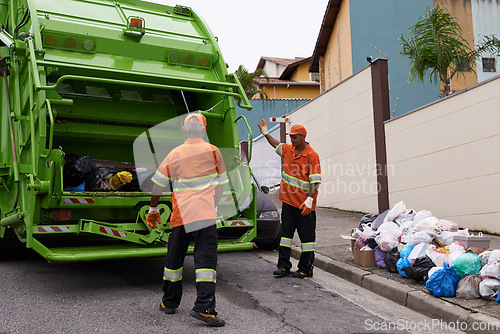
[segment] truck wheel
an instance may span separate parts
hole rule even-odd
[[[12,258],[16,244],[18,241],[11,229],[6,229],[3,238],[0,238],[0,260],[6,260]]]

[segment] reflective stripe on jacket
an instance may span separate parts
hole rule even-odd
[[[284,202],[295,207],[299,207],[306,200],[309,195],[310,185],[313,183],[321,184],[321,168],[318,154],[314,151],[308,143],[304,151],[297,156],[295,147],[291,144],[285,144],[281,143],[276,148],[276,153],[283,158],[283,166],[280,186],[279,199]],[[315,210],[318,191],[315,193],[312,210]]]
[[[215,191],[216,187],[229,182],[224,162],[221,154],[218,148],[206,142],[200,138],[189,138],[183,144],[171,151],[164,160],[151,180],[159,186],[163,187],[167,186],[169,182],[173,183],[172,211],[171,222],[174,227],[196,221],[202,220],[215,219],[217,215],[214,203]]]

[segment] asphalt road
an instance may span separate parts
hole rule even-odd
[[[316,269],[314,279],[274,278],[272,274],[278,253],[254,250],[248,252],[219,254],[219,261],[217,281],[217,310],[222,318],[226,320],[226,326],[221,328],[209,328],[189,315],[195,296],[193,260],[188,255],[184,269],[184,298],[176,315],[166,315],[158,310],[161,294],[163,262],[161,258],[70,264],[49,264],[35,255],[8,261],[0,262],[0,333],[203,333],[210,332],[231,333],[394,333],[415,327],[420,323],[429,319],[339,278]],[[404,321],[411,326],[404,327]]]

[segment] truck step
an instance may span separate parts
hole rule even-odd
[[[48,248],[35,239],[33,248],[45,258],[48,262],[55,263],[82,262],[101,260],[152,257],[158,257],[165,256],[167,252],[167,247],[159,245],[146,247],[139,245],[116,245],[96,246],[72,247]],[[219,241],[218,248],[218,252],[229,252],[249,250],[253,248],[253,244],[250,242]],[[191,244],[188,249],[188,254],[193,254],[194,247]]]

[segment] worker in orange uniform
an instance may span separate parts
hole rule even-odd
[[[290,275],[301,278],[313,276],[313,269],[315,240],[316,216],[315,212],[318,188],[321,182],[321,173],[319,156],[305,140],[307,133],[305,128],[301,125],[293,125],[287,135],[290,135],[291,144],[281,143],[276,139],[269,135],[266,121],[262,119],[263,125],[258,124],[260,130],[270,144],[276,149],[276,153],[283,158],[282,174],[279,193],[279,198],[282,202],[282,221],[278,263],[274,275],[282,277]],[[302,253],[298,265],[298,271],[290,272],[292,265],[290,260],[292,240],[296,229],[301,242]]]
[[[190,313],[194,317],[216,327],[224,326],[226,322],[217,316],[215,305],[217,250],[218,242],[216,224],[216,206],[222,195],[223,185],[228,182],[225,165],[221,153],[217,147],[208,143],[203,139],[206,131],[206,120],[204,116],[198,113],[189,113],[184,121],[183,130],[188,138],[184,143],[170,152],[161,164],[152,179],[155,184],[153,188],[149,211],[145,223],[154,228],[161,223],[160,214],[157,207],[163,189],[173,183],[172,212],[170,220],[173,227],[168,241],[168,251],[165,262],[163,286],[163,296],[160,310],[168,314],[174,314],[179,306],[182,295],[182,279],[184,259],[189,245],[189,233],[194,232],[194,260],[196,272],[196,282],[197,298]]]

